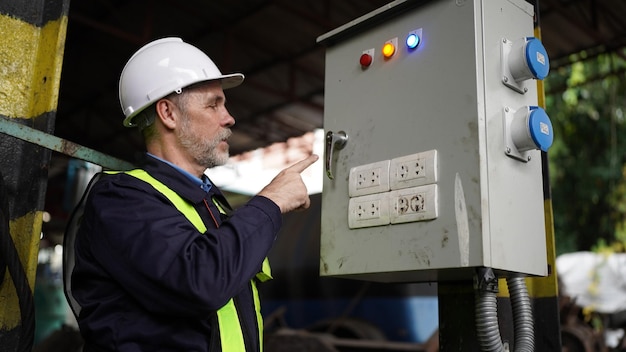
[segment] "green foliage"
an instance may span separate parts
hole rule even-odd
[[[606,248],[616,241],[626,242],[626,171],[624,164],[626,153],[626,82],[624,53],[609,53],[585,60],[583,53],[571,59],[574,63],[552,71],[545,81],[546,93],[546,109],[553,123],[555,134],[555,141],[549,152],[550,174],[557,254],[578,250],[585,250]]]

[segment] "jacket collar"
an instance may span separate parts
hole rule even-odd
[[[200,203],[207,197],[207,192],[200,187],[201,180],[195,181],[182,172],[176,167],[156,157],[146,154],[142,163],[142,168],[155,178],[184,198],[194,204]],[[217,197],[224,204],[230,209],[230,206],[221,192],[214,183],[208,193],[208,195]]]

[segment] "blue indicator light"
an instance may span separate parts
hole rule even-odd
[[[406,40],[406,44],[408,48],[412,49],[416,48],[419,44],[420,43],[420,39],[418,35],[415,33],[411,33],[407,36]]]

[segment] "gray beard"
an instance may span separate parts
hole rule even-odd
[[[224,152],[219,151],[217,148],[221,141],[227,139],[232,134],[231,130],[227,128],[220,131],[213,139],[207,140],[202,139],[192,132],[187,121],[189,119],[185,119],[178,134],[178,137],[181,145],[193,158],[195,162],[207,168],[223,165],[227,163],[229,158],[229,154],[228,151]]]

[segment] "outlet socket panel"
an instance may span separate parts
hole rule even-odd
[[[390,191],[389,176],[389,170],[390,160],[382,161],[354,167],[350,170],[349,177],[349,196],[352,197],[385,192]]]
[[[398,190],[389,192],[390,212],[390,223],[393,224],[436,219],[438,216],[438,190],[436,184],[420,186]]]
[[[380,193],[351,198],[349,202],[348,211],[348,224],[350,229],[386,225],[390,223],[390,213],[389,200],[390,192]]]
[[[396,190],[430,184],[436,183],[438,178],[437,154],[437,150],[427,151],[391,159],[390,164],[390,190]]]

